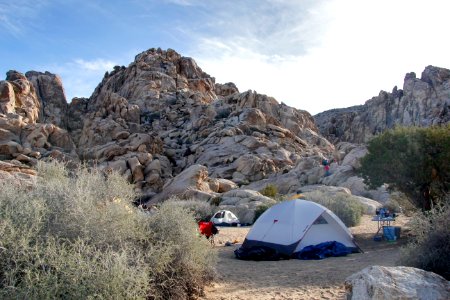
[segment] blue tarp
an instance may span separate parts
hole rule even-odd
[[[294,258],[298,259],[311,260],[324,259],[322,258],[342,256],[359,251],[355,248],[347,247],[341,243],[334,241],[328,241],[320,244],[308,246],[302,249],[302,250],[291,255],[287,255],[278,249],[275,245],[267,243],[264,246],[263,243],[239,248],[234,251],[236,258],[244,260],[253,260],[257,261],[268,260],[276,260]]]
[[[327,257],[331,257],[344,256],[353,252],[352,248],[347,247],[341,243],[334,241],[328,241],[320,244],[308,246],[304,248],[300,251],[293,254],[294,259],[295,258],[307,260],[315,260],[322,259]]]

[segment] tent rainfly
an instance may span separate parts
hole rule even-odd
[[[239,254],[253,249],[267,249],[278,257],[287,258],[296,256],[295,253],[300,253],[305,247],[333,241],[343,244],[351,252],[359,252],[359,247],[355,244],[352,234],[344,224],[333,212],[321,205],[310,201],[296,199],[296,200],[285,201],[273,206],[262,214],[257,220],[247,235],[240,249],[236,250],[235,253],[238,258],[247,259]]]
[[[231,211],[225,210],[221,210],[217,212],[216,212],[210,221],[214,223],[215,225],[224,226],[237,226],[240,222],[238,218]]]

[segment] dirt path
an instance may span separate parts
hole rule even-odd
[[[403,217],[398,218],[394,226],[402,226],[402,237],[397,242],[376,242],[372,239],[377,227],[376,222],[372,222],[370,216],[364,216],[360,226],[350,228],[359,246],[363,249],[365,253],[352,254],[345,257],[329,258],[323,260],[307,261],[302,260],[264,261],[260,262],[236,260],[233,251],[239,247],[250,228],[221,228],[220,232],[216,239],[216,248],[219,256],[218,267],[218,278],[214,284],[206,289],[206,295],[202,298],[210,300],[215,299],[221,300],[232,299],[345,299],[344,281],[350,275],[368,266],[376,265],[393,266],[399,255],[399,249],[406,241],[405,235],[407,219]],[[226,241],[239,242],[230,246],[223,246]]]

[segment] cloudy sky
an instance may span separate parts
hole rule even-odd
[[[16,0],[12,1],[0,0],[0,79],[4,79],[6,71],[13,69],[23,72],[30,70],[47,71],[58,74],[62,78],[68,100],[76,96],[89,97],[105,72],[112,69],[114,65],[129,65],[137,54],[152,47],[171,48],[183,55],[193,57],[204,71],[216,78],[219,83],[234,82],[241,92],[250,89],[274,97],[279,101],[314,114],[329,109],[362,104],[383,90],[390,91],[396,85],[401,89],[406,72],[416,72],[418,78],[427,65],[450,68],[450,17],[450,0],[220,0]]]

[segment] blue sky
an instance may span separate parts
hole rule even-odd
[[[427,65],[450,68],[450,40],[448,36],[450,4],[447,0],[273,0],[130,0],[126,1],[112,0],[0,0],[0,79],[4,79],[6,71],[13,69],[23,72],[30,70],[56,72],[62,79],[68,100],[76,96],[89,97],[105,72],[111,70],[114,65],[128,65],[138,53],[153,47],[171,48],[183,55],[193,57],[202,69],[221,83],[233,81],[242,92],[249,89],[274,97],[279,101],[314,114],[329,109],[361,104],[383,90],[391,91],[395,84],[402,88],[404,74],[413,71],[419,76]]]

